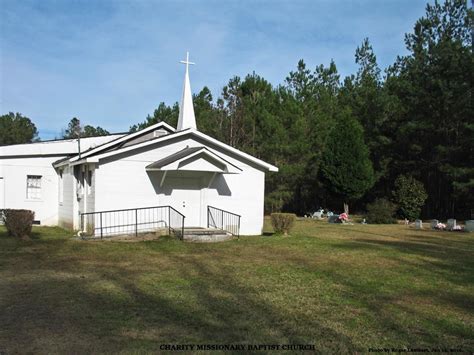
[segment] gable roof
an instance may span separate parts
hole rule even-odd
[[[185,130],[180,131],[156,138],[130,146],[107,151],[98,151],[95,155],[93,152],[87,156],[83,154],[80,161],[87,162],[97,162],[101,159],[148,146],[159,142],[163,142],[185,136],[187,135],[196,137],[202,140],[225,150],[243,159],[253,163],[269,171],[275,172],[279,171],[277,167],[262,160],[252,156],[217,140],[199,131],[190,128]],[[79,163],[79,159],[76,157],[70,160]]]
[[[222,166],[219,170],[224,173],[237,173],[243,171],[241,169],[203,146],[198,147],[187,147],[166,157],[146,166],[146,170],[152,171],[155,170],[186,170],[186,166],[190,161],[192,159],[197,157],[202,159],[204,155],[213,164]]]
[[[159,169],[176,161],[180,160],[189,156],[195,153],[204,149],[206,148],[202,147],[187,147],[182,150],[172,154],[166,157],[146,166],[146,169]]]
[[[155,124],[133,133],[125,135],[107,143],[103,144],[81,154],[81,157],[77,156],[70,159],[71,162],[77,161],[86,157],[94,155],[107,150],[119,147],[119,146],[147,133],[163,128],[169,132],[172,133],[176,131],[173,127],[164,122],[159,122]]]

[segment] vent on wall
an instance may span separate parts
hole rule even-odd
[[[158,137],[168,134],[168,132],[166,130],[162,129],[158,129],[153,132],[153,137]]]

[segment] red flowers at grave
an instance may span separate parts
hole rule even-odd
[[[344,223],[345,221],[346,223],[349,219],[349,217],[347,213],[343,213],[339,215],[339,220]]]

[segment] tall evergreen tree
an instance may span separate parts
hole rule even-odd
[[[10,113],[0,116],[0,146],[3,145],[29,143],[39,139],[37,137],[38,132],[36,127],[34,123],[28,118],[19,113],[10,112]]]
[[[389,192],[389,186],[385,183],[388,176],[388,169],[390,161],[389,147],[391,143],[390,134],[390,124],[387,119],[386,110],[387,101],[381,77],[381,72],[377,64],[376,56],[370,43],[366,37],[359,48],[357,48],[355,54],[355,62],[359,66],[357,74],[346,78],[344,85],[341,91],[340,102],[343,106],[349,108],[356,119],[360,122],[364,129],[364,138],[370,152],[371,161],[373,161],[376,175],[376,181],[382,179],[381,194]]]
[[[205,87],[196,95],[193,95],[194,110],[198,129],[202,132],[211,136],[221,141],[225,139],[224,135],[225,127],[225,118],[218,108],[213,102],[213,97],[209,88]]]
[[[177,125],[179,114],[179,105],[177,102],[172,106],[168,106],[163,102],[161,102],[158,107],[154,111],[153,116],[147,115],[146,119],[141,123],[131,126],[129,130],[131,132],[135,132],[143,129],[159,122],[165,122],[172,126],[172,127],[176,127]]]
[[[343,112],[330,134],[322,160],[321,172],[329,190],[338,195],[347,203],[361,197],[373,186],[374,180],[374,173],[372,163],[369,157],[369,152],[364,140],[363,128],[357,120],[353,118],[349,112]]]
[[[474,80],[474,62],[471,33],[473,22],[473,9],[468,9],[467,2],[459,0],[449,0],[442,4],[437,2],[426,7],[426,15],[416,22],[413,33],[407,34],[405,41],[410,54],[399,58],[390,71],[391,78],[387,81],[387,87],[390,93],[397,98],[400,111],[390,111],[396,124],[394,152],[397,162],[394,169],[398,173],[414,172],[419,180],[426,186],[429,198],[424,210],[426,215],[442,218],[455,216],[459,218],[469,217],[469,210],[474,204],[474,169],[471,158],[474,154],[474,110],[472,96],[472,84]]]
[[[106,130],[100,127],[101,126],[94,127],[90,125],[86,125],[82,128],[80,124],[80,120],[75,117],[70,120],[68,127],[64,132],[63,137],[65,139],[71,139],[79,137],[92,137],[109,135],[110,133]]]
[[[472,38],[473,11],[468,9],[466,0],[448,0],[442,4],[438,2],[427,6],[427,15],[416,22],[413,33],[406,34],[406,43],[409,54],[400,58],[382,75],[373,49],[368,39],[364,39],[354,55],[358,71],[341,81],[334,61],[327,66],[320,65],[311,71],[301,59],[294,71],[290,72],[283,86],[274,87],[263,78],[255,74],[230,79],[216,101],[207,87],[193,97],[198,129],[230,145],[277,165],[280,169],[279,174],[269,174],[266,183],[266,211],[272,211],[281,209],[301,213],[323,206],[328,206],[337,196],[348,199],[367,198],[388,198],[398,175],[409,173],[422,182],[429,196],[423,212],[424,216],[470,218],[469,212],[474,204],[474,168],[470,157],[474,155],[474,135],[472,89],[474,78],[474,66]],[[161,103],[153,115],[130,130],[139,130],[161,120],[176,126],[179,110],[178,104],[171,106]]]

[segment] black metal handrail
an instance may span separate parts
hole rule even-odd
[[[160,229],[168,229],[168,233],[182,238],[184,234],[184,224],[185,216],[174,208],[168,205],[166,206],[158,206],[134,208],[81,213],[80,215],[81,233],[84,236],[99,237],[102,239],[103,237],[121,235],[133,235],[137,236],[140,233],[147,233],[154,232]]]
[[[241,217],[240,215],[211,206],[207,206],[207,228],[215,228],[223,230],[235,236],[239,237],[240,233],[240,221]]]

